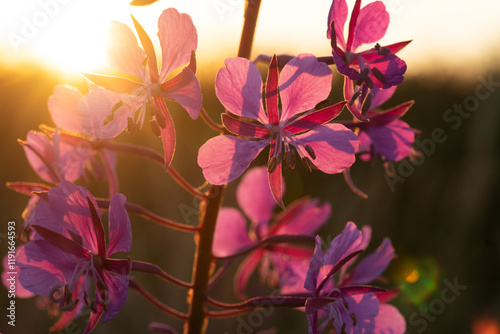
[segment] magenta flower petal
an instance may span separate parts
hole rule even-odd
[[[212,250],[214,255],[220,257],[232,255],[243,249],[244,249],[256,243],[248,237],[245,218],[241,215],[239,211],[233,208],[222,208],[219,212],[216,225]]]
[[[316,104],[326,99],[329,95],[331,90],[332,72],[328,66],[324,62],[319,62],[315,56],[311,54],[301,54],[291,60],[286,64],[281,72],[279,79],[279,88],[282,105],[282,110],[281,121],[285,122],[290,118],[297,114],[314,108]]]
[[[164,99],[156,96],[153,100],[155,106],[160,114],[164,116],[165,122],[165,126],[160,130],[161,134],[162,142],[164,153],[164,168],[167,169],[171,162],[173,158],[176,143],[175,128],[170,114],[166,106]]]
[[[188,113],[192,119],[196,119],[200,112],[202,104],[202,96],[199,82],[194,73],[188,68],[184,68],[180,74],[172,79],[162,84],[161,96],[168,99],[178,102]]]
[[[14,281],[15,289],[15,294],[17,298],[29,298],[35,295],[34,293],[24,288],[19,281],[16,275],[15,280],[11,280],[13,274],[8,274],[11,272],[19,273],[19,266],[16,264],[14,264],[14,269],[10,268],[9,262],[8,255],[5,255],[2,262],[3,264],[3,270],[1,275],[1,279],[3,284],[7,290],[11,290],[11,285]],[[17,254],[18,252],[16,250],[16,259],[18,258]]]
[[[263,126],[248,122],[240,120],[228,113],[229,114],[222,114],[222,121],[224,126],[231,132],[236,135],[257,138],[261,138],[268,137],[270,133],[269,129]]]
[[[375,319],[376,326],[375,324],[374,334],[402,334],[406,332],[406,323],[405,319],[398,310],[394,306],[387,304],[379,304],[379,310],[378,314]]]
[[[57,127],[78,132],[83,132],[80,116],[77,113],[77,106],[82,96],[82,95],[76,88],[63,85],[59,85],[55,87],[53,94],[48,101],[48,108],[52,118]]]
[[[227,184],[240,176],[246,170],[249,165],[268,143],[265,141],[248,141],[237,137],[222,135],[210,139],[199,149],[198,158],[198,164],[202,169],[206,180],[212,184],[217,185]]]
[[[93,223],[87,199],[87,197],[91,198],[96,208],[97,206],[94,198],[85,188],[76,186],[70,182],[64,180],[60,183],[58,188],[52,188],[49,191],[49,206],[39,207],[35,216],[34,224],[50,229],[58,233],[58,229],[53,229],[53,224],[64,224],[63,226],[79,235],[83,237],[83,247],[89,249],[97,254],[98,246],[96,232],[93,227]],[[39,214],[42,209],[45,210],[50,210],[53,216],[57,219],[56,222],[47,222],[47,218],[51,218],[51,214],[43,213]],[[98,215],[100,219],[100,212],[97,211]]]
[[[371,109],[377,108],[378,107],[390,99],[393,95],[397,87],[396,85],[386,89],[381,89],[377,87],[371,90],[372,95],[373,94],[371,102]]]
[[[372,141],[374,149],[387,159],[393,161],[398,161],[408,156],[411,152],[411,145],[414,141],[415,136],[414,132],[407,123],[397,119],[382,127],[371,127],[366,129],[366,132]]]
[[[269,188],[268,179],[268,172],[266,167],[257,167],[249,170],[243,177],[237,189],[236,195],[239,206],[251,221],[259,223],[267,223],[271,221],[272,216],[276,203]]]
[[[264,124],[268,123],[266,114],[263,108],[262,99],[262,80],[261,75],[256,66],[248,60],[243,58],[227,58],[225,61],[225,67],[220,69],[216,78],[216,95],[225,108],[234,115],[259,120]]]
[[[102,139],[113,138],[120,134],[127,126],[127,119],[131,117],[140,104],[133,100],[119,108],[116,112],[112,113],[113,107],[122,100],[122,95],[117,93],[99,88],[95,88],[83,97],[77,108],[78,113],[82,118],[82,128],[85,133],[91,136]],[[108,117],[112,117],[112,121],[108,121]]]
[[[323,253],[321,245],[322,245],[321,238],[318,236],[316,236],[315,243],[315,249],[308,268],[305,280],[304,287],[306,290],[313,293],[313,295],[316,295],[316,289],[318,285],[318,278],[323,265],[324,260]]]
[[[28,162],[41,179],[52,184],[57,184],[62,179],[63,175],[61,174],[62,170],[56,167],[61,166],[60,161],[60,157],[53,144],[45,134],[38,132],[31,131],[27,133],[27,138],[23,146]]]
[[[71,278],[74,271],[75,267],[79,260],[72,255],[61,250],[45,240],[34,240],[18,248],[16,262],[20,270],[18,278],[21,285],[26,289],[38,295],[44,296],[48,296],[52,287],[59,285],[64,286]]]
[[[284,193],[283,184],[282,169],[282,165],[281,163],[277,165],[275,169],[272,173],[268,173],[268,179],[271,192],[273,197],[278,205],[283,209],[285,209],[285,207],[283,201],[283,191]]]
[[[109,242],[106,257],[117,252],[130,252],[132,241],[132,236],[130,222],[127,212],[125,208],[126,200],[125,196],[121,194],[114,194],[110,203],[108,216],[109,226]]]
[[[331,243],[329,249],[325,252],[324,257],[324,264],[329,266],[333,268],[338,263],[347,256],[358,251],[363,249],[361,241],[362,239],[362,233],[357,229],[356,225],[352,222],[348,222],[345,227],[341,234],[334,238]]]
[[[350,79],[354,81],[360,78],[360,74],[356,69],[349,67],[349,66],[339,55],[334,52],[332,53],[334,61],[337,71],[341,74],[348,77]]]
[[[162,53],[162,65],[160,75],[160,81],[162,81],[175,69],[190,62],[191,52],[196,51],[198,42],[197,31],[190,16],[184,13],[180,13],[174,8],[168,8],[162,12],[158,21],[159,30],[158,35],[160,42]]]
[[[354,269],[348,279],[344,284],[346,285],[361,284],[367,284],[369,283],[378,277],[384,272],[391,261],[394,257],[394,248],[393,248],[390,240],[386,238],[377,250],[364,258]]]
[[[327,38],[330,39],[332,38],[331,23],[334,22],[335,33],[335,37],[338,45],[345,51],[346,45],[344,38],[344,29],[348,14],[348,9],[347,4],[345,0],[333,0],[329,13],[328,22]]]
[[[235,288],[238,295],[241,299],[246,299],[245,295],[244,290],[250,277],[253,273],[260,262],[262,258],[263,254],[263,250],[258,250],[253,252],[248,256],[243,261],[238,268],[234,278],[235,282]]]
[[[378,58],[374,61],[369,63],[372,69],[376,68],[378,70],[382,73],[385,79],[384,81],[380,81],[376,76],[372,74],[370,75],[376,87],[384,88],[388,88],[395,85],[399,85],[403,81],[407,66],[405,62],[397,56],[393,54],[388,54]]]
[[[127,274],[123,275],[114,275],[107,271],[103,271],[104,278],[108,291],[108,305],[105,313],[102,319],[103,323],[108,321],[115,317],[119,312],[124,305],[126,301],[128,293],[129,279]]]
[[[276,225],[269,232],[270,235],[292,235],[296,234],[301,235],[310,235],[317,231],[327,220],[330,216],[331,212],[331,206],[327,203],[321,206],[318,205],[318,199],[303,199],[295,202],[287,208],[287,211],[282,212],[277,218]]]
[[[99,305],[101,304],[97,305],[97,312],[92,312],[90,315],[89,320],[87,324],[87,326],[84,331],[83,334],[87,334],[91,332],[94,329],[98,322],[104,312],[104,311],[101,305]]]
[[[347,325],[345,329],[347,333],[373,333],[375,328],[375,320],[379,310],[379,303],[374,293],[366,293],[358,295],[346,296],[346,300],[348,304],[349,314],[343,307],[339,307],[340,314],[343,322]],[[350,313],[354,313],[356,316],[356,324],[353,320]],[[342,326],[338,326],[339,330]]]
[[[312,147],[316,155],[316,159],[312,160],[313,164],[322,171],[329,174],[339,173],[353,164],[355,160],[354,154],[358,147],[358,140],[355,134],[344,126],[340,124],[329,123],[314,129],[302,135],[297,136],[303,143]]]
[[[331,106],[318,110],[311,112],[299,117],[295,120],[289,123],[285,128],[293,134],[297,134],[314,128],[330,121],[339,115],[346,103],[347,102],[343,101]]]
[[[128,26],[119,22],[113,21],[111,23],[107,53],[107,62],[115,69],[124,73],[134,75],[142,80],[146,72],[145,69],[145,65],[142,64],[146,56],[143,50],[139,47],[136,36]]]
[[[367,5],[361,9],[357,18],[352,48],[353,51],[357,49],[360,45],[374,43],[381,39],[385,34],[387,30],[389,22],[389,13],[386,11],[385,6],[380,0]]]

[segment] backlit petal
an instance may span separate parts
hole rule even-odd
[[[48,104],[48,108],[52,119],[57,127],[71,131],[82,132],[81,118],[77,113],[76,107],[83,95],[74,87],[63,85],[57,85],[54,90],[53,95],[49,97]]]
[[[132,241],[132,235],[129,217],[125,208],[126,200],[125,196],[121,194],[114,194],[110,202],[108,218],[109,216],[109,244],[107,250],[107,256],[108,256],[116,252],[130,252]]]
[[[353,40],[352,51],[356,50],[361,45],[374,43],[380,40],[386,33],[389,22],[389,13],[386,11],[385,6],[380,0],[367,5],[361,9],[357,18],[356,26]]]
[[[249,238],[245,219],[237,209],[225,207],[220,210],[217,220],[212,249],[214,256],[222,257],[231,255],[256,243]]]

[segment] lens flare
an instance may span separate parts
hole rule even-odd
[[[473,322],[472,328],[473,330],[473,334],[500,334],[500,324],[499,319],[489,316],[481,316]]]
[[[407,302],[418,304],[424,301],[435,292],[439,284],[440,271],[437,262],[431,258],[413,258],[400,256],[395,264],[396,268],[393,272],[394,281],[398,282],[401,289],[401,298]]]

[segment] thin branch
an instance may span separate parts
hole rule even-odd
[[[258,248],[268,245],[272,244],[287,243],[309,243],[314,244],[315,240],[313,236],[305,235],[274,235],[260,241],[260,242],[255,244],[236,253],[226,256],[222,256],[220,257],[214,256],[215,259],[223,260],[232,259],[246,254]]]
[[[127,143],[119,143],[111,141],[102,141],[98,146],[102,148],[108,149],[117,152],[125,153],[134,155],[142,157],[154,162],[164,167],[164,159],[162,155],[156,151],[147,147],[139,145]],[[194,196],[198,198],[202,199],[206,196],[195,187],[189,183],[186,179],[182,177],[178,171],[170,164],[167,171],[176,182],[184,189],[189,193]]]
[[[227,269],[233,262],[234,261],[230,260],[224,262],[211,277],[208,284],[208,289],[209,289],[215,285],[219,280]]]
[[[212,119],[208,114],[204,108],[202,106],[200,113],[201,118],[202,118],[209,127],[218,132],[224,131],[225,129],[223,125],[219,124]]]
[[[147,273],[154,275],[168,282],[183,288],[190,289],[192,288],[192,285],[188,283],[174,277],[164,271],[159,267],[157,265],[145,262],[132,260],[132,271]]]
[[[125,205],[127,212],[140,216],[158,224],[176,230],[184,232],[195,232],[199,230],[199,227],[190,225],[182,224],[165,218],[157,215],[151,212],[139,205],[129,202],[128,201]],[[109,199],[96,198],[97,203],[100,209],[108,210],[110,201]]]
[[[189,318],[186,314],[179,311],[164,304],[157,299],[140,285],[139,283],[134,280],[129,280],[129,288],[134,290],[140,295],[162,311],[167,314],[179,319],[183,320],[187,320]]]
[[[216,307],[224,309],[237,309],[254,308],[258,308],[268,306],[270,302],[277,307],[291,307],[289,308],[303,307],[308,299],[313,294],[309,293],[308,294],[286,295],[281,295],[262,297],[254,297],[242,302],[238,303],[226,303],[218,301],[210,297],[206,297],[208,303]]]
[[[245,309],[232,310],[218,311],[205,311],[205,315],[209,318],[218,319],[233,317],[239,316],[247,313],[252,310],[254,309],[252,308],[247,308]]]

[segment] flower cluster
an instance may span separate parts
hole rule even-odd
[[[49,308],[65,312],[52,329],[57,331],[81,314],[85,306],[92,311],[84,333],[91,332],[101,318],[104,323],[115,317],[125,304],[130,288],[167,314],[185,321],[188,333],[204,333],[208,319],[239,315],[255,307],[259,300],[305,310],[310,333],[404,333],[406,324],[398,309],[386,303],[398,292],[369,284],[378,281],[395,254],[391,242],[387,237],[377,250],[355,264],[359,255],[367,248],[371,237],[371,227],[360,230],[350,221],[323,253],[321,238],[315,235],[330,220],[331,206],[317,198],[304,197],[286,202],[284,168],[295,169],[299,160],[307,172],[320,171],[327,174],[344,173],[349,186],[359,194],[364,195],[353,183],[348,172],[357,159],[374,162],[380,157],[385,164],[410,156],[416,131],[401,119],[413,104],[413,100],[388,109],[380,109],[392,96],[404,77],[407,64],[395,54],[410,42],[382,46],[378,44],[388,28],[389,14],[380,0],[361,8],[361,0],[356,0],[349,20],[347,38],[344,34],[348,13],[346,0],[333,0],[328,16],[327,35],[331,42],[332,56],[320,57],[305,52],[296,56],[262,56],[252,63],[245,54],[227,59],[215,78],[215,93],[225,110],[221,114],[221,125],[214,121],[202,106],[202,93],[196,74],[197,30],[189,15],[170,8],[163,11],[157,21],[161,56],[158,60],[153,42],[138,21],[131,17],[138,37],[126,24],[112,22],[107,57],[111,67],[125,75],[121,77],[85,73],[90,90],[84,94],[74,87],[62,85],[56,87],[47,105],[56,127],[41,126],[42,132],[30,131],[22,144],[29,163],[44,183],[10,182],[8,187],[31,197],[23,215],[25,223],[16,256],[20,291],[23,297],[42,296]],[[198,226],[183,224],[157,215],[134,203],[127,203],[125,196],[118,192],[117,153],[126,153],[157,162],[190,194],[201,200]],[[132,235],[128,213],[134,213],[170,229],[195,234],[196,248],[192,282],[185,282],[172,276],[154,264],[115,257],[116,253],[131,252]],[[180,104],[193,120],[200,117],[219,133],[199,147],[197,162],[207,182],[199,187],[192,186],[172,165],[176,139],[174,124],[166,103],[168,99]],[[280,285],[281,295],[257,297],[235,304],[223,303],[208,295],[211,287],[235,259],[245,255],[234,277],[235,291],[240,298],[245,299],[251,275],[260,267],[261,281]],[[185,313],[169,307],[129,276],[131,270],[148,273],[188,290],[189,310]],[[162,142],[163,153],[139,145],[120,143],[115,138],[126,129],[132,135],[141,130],[146,119]],[[96,199],[88,189],[75,184],[91,178],[108,181],[108,198]],[[221,205],[225,186],[243,175],[235,196],[241,210]],[[330,102],[334,74],[330,64],[344,77],[344,101]],[[268,148],[267,166],[249,168],[259,154]],[[176,333],[168,324],[151,323],[151,329],[169,333]],[[255,63],[264,59],[268,62],[265,82]],[[337,120],[345,106],[352,113],[353,120]],[[108,210],[108,229],[103,226],[100,209]],[[364,44],[375,44],[370,50],[358,51]],[[208,310],[206,303],[224,310]],[[258,10],[251,1],[246,10]]]

